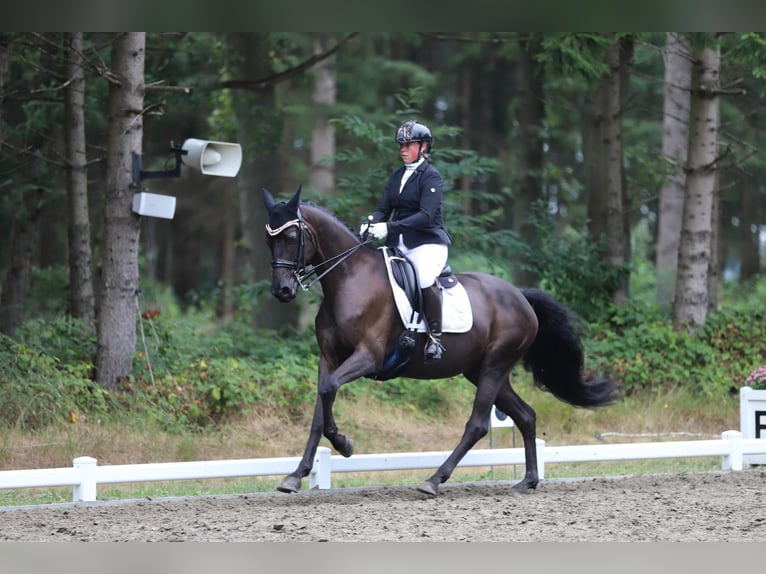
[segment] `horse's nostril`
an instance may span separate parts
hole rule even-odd
[[[288,301],[292,299],[295,295],[295,290],[288,286],[282,286],[275,290],[274,295],[281,301]]]

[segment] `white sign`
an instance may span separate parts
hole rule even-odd
[[[743,438],[757,438],[766,440],[766,390],[757,390],[750,387],[742,387],[740,390],[740,428]],[[745,464],[766,464],[766,455],[747,455],[743,457]]]
[[[490,420],[491,427],[495,428],[504,427],[514,427],[514,422],[512,418],[503,412],[497,409],[497,407],[493,405],[491,413]]]

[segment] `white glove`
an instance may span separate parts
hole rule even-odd
[[[372,237],[376,239],[382,240],[386,238],[388,232],[387,225],[384,221],[380,223],[376,223],[370,224],[369,232]]]

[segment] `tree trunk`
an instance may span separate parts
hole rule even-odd
[[[622,131],[623,119],[629,100],[630,92],[630,79],[635,47],[635,38],[631,35],[625,35],[619,39],[619,72],[620,100],[620,131]],[[623,261],[628,264],[632,258],[632,249],[631,232],[633,225],[639,221],[638,210],[634,210],[629,190],[624,164],[624,158],[621,150],[620,157],[620,165],[622,198],[623,242]],[[624,293],[624,299],[629,296],[630,270],[626,265],[626,270],[621,288]]]
[[[336,101],[336,76],[334,67],[335,57],[324,60],[313,67],[314,89],[312,100],[317,114],[312,131],[310,155],[310,163],[311,169],[309,183],[312,189],[322,194],[331,194],[335,192],[335,166],[334,162],[335,148],[335,127],[328,122],[328,117]],[[319,34],[314,36],[314,53],[318,54],[324,52],[323,40],[326,34]]]
[[[8,240],[8,265],[2,280],[2,289],[0,293],[0,333],[12,336],[23,322],[26,297],[30,287],[33,253],[38,242],[38,220],[41,214],[41,200],[42,190],[34,187],[21,192]],[[7,34],[0,34],[0,140],[5,141],[6,102],[4,100],[10,73],[11,45],[12,40]],[[33,171],[35,167],[35,162],[22,162],[21,173],[21,189],[35,180]]]
[[[604,128],[606,199],[606,261],[613,267],[619,267],[625,264],[625,239],[623,214],[622,127],[622,105],[620,71],[620,42],[614,42],[607,50],[606,55],[609,72],[605,79]],[[623,281],[612,293],[612,302],[617,305],[624,303],[627,295],[627,282]]]
[[[90,325],[95,326],[95,307],[91,268],[92,258],[90,239],[90,227],[87,188],[85,121],[85,84],[82,53],[83,49],[83,34],[80,32],[66,33],[68,48],[67,68],[69,83],[65,90],[65,110],[66,150],[68,166],[68,236],[70,295],[70,314]]]
[[[525,36],[519,40],[519,59],[517,71],[519,95],[518,133],[519,147],[519,170],[520,180],[517,191],[514,195],[512,207],[513,219],[513,228],[520,236],[523,242],[534,248],[538,231],[528,224],[531,209],[534,202],[542,198],[544,156],[543,151],[543,139],[545,116],[544,94],[543,90],[544,74],[542,66],[537,64],[536,57],[541,48],[540,42]],[[514,265],[514,280],[516,284],[526,286],[536,285],[539,279],[536,273],[519,265]]]
[[[720,183],[721,171],[717,169],[713,174],[715,175],[711,211],[711,240],[710,259],[707,284],[708,290],[708,303],[707,308],[708,312],[712,312],[717,311],[722,268],[721,263],[722,241],[721,232],[720,209]]]
[[[219,292],[216,305],[216,317],[220,320],[228,322],[234,317],[235,308],[232,293],[232,287],[235,281],[236,241],[237,219],[236,197],[232,197],[233,193],[227,188],[221,191],[224,195],[223,212],[219,227],[218,272],[218,282]]]
[[[708,279],[711,257],[712,213],[716,179],[715,175],[718,150],[720,66],[720,47],[705,47],[696,56],[692,72],[692,87],[690,107],[690,124],[688,152],[688,168],[686,182],[673,318],[675,329],[688,328],[693,331],[705,325],[709,302]]]
[[[11,232],[9,256],[9,264],[3,282],[0,298],[0,333],[12,336],[25,319],[24,310],[31,283],[33,253],[38,242],[38,224],[41,213],[40,203],[43,194],[41,189],[26,191],[23,195],[24,208],[18,218],[14,220]]]
[[[283,190],[278,153],[281,140],[283,116],[277,101],[275,86],[271,84],[264,87],[247,90],[235,90],[232,95],[238,130],[238,139],[251,153],[245,155],[238,182],[243,243],[249,265],[246,272],[251,281],[271,283],[271,254],[264,239],[267,217],[260,192],[261,188],[267,188],[276,196],[293,194],[296,190]],[[226,33],[226,40],[234,54],[248,55],[239,59],[235,68],[237,74],[240,78],[253,80],[268,77],[274,73],[270,66],[268,35],[264,33]],[[299,300],[289,305],[274,304],[268,289],[261,304],[256,308],[253,318],[253,327],[276,329],[296,327],[301,309]]]
[[[739,251],[741,260],[741,265],[739,277],[739,282],[747,282],[761,274],[761,268],[759,242],[758,194],[759,180],[751,176],[746,176],[743,181],[742,192],[740,196],[740,211],[742,215],[738,232]]]
[[[472,149],[470,141],[470,136],[473,132],[471,97],[471,86],[474,80],[473,63],[469,61],[462,61],[458,68],[459,112],[459,122],[461,129],[459,145],[462,149]],[[465,215],[473,215],[473,209],[472,194],[468,193],[461,193],[462,210]],[[471,190],[471,182],[469,176],[462,176],[459,180],[459,185],[458,190],[465,192]]]
[[[587,198],[587,217],[588,233],[596,242],[600,242],[605,238],[607,226],[606,174],[605,134],[605,123],[606,81],[600,81],[598,86],[587,94],[584,118],[583,141],[584,168]]]
[[[111,71],[115,78],[109,89],[107,171],[107,185],[106,189],[102,294],[98,325],[98,346],[96,366],[98,382],[110,389],[116,388],[122,378],[130,375],[136,350],[136,326],[138,289],[139,285],[138,260],[140,217],[132,213],[132,196],[137,190],[133,186],[132,167],[134,155],[140,156],[142,152],[145,48],[146,33],[116,33],[112,41]]]
[[[666,34],[662,154],[668,164],[668,174],[659,194],[656,260],[656,294],[658,304],[663,307],[670,306],[674,294],[683,211],[684,191],[686,176],[684,170],[687,161],[689,137],[689,115],[692,63],[691,45],[687,37],[675,32]]]

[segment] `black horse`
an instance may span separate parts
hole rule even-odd
[[[620,387],[606,377],[583,381],[583,349],[569,309],[538,289],[520,289],[497,277],[482,273],[461,273],[456,276],[467,291],[472,307],[473,323],[468,333],[445,333],[441,339],[446,351],[440,362],[423,364],[424,335],[419,335],[412,359],[398,375],[418,379],[439,379],[463,374],[476,388],[472,411],[457,447],[433,475],[417,488],[434,496],[466,453],[487,433],[492,405],[512,417],[522,436],[525,450],[525,477],[513,488],[521,494],[535,488],[539,482],[536,447],[536,412],[512,389],[509,379],[513,366],[522,359],[524,367],[532,372],[536,385],[575,407],[599,407],[620,399]],[[339,386],[366,376],[375,376],[395,351],[404,327],[395,305],[381,251],[364,246],[359,237],[327,210],[300,201],[300,187],[290,200],[276,203],[270,191],[263,189],[263,200],[269,216],[267,239],[273,258],[272,294],[282,303],[293,300],[306,277],[319,272],[323,296],[315,321],[320,353],[316,404],[305,452],[296,470],[284,478],[277,490],[297,493],[304,477],[308,475],[322,434],[342,456],[350,457],[353,452],[353,440],[339,432],[333,414],[333,406]]]

